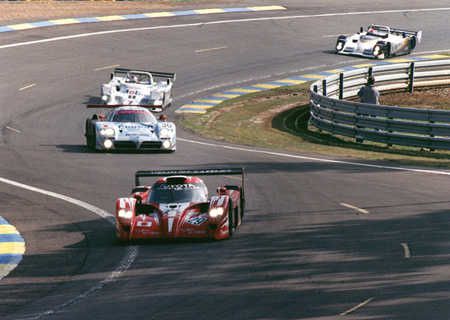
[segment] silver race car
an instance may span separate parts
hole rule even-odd
[[[370,58],[383,59],[394,56],[409,54],[421,40],[422,35],[422,31],[411,31],[400,29],[391,28],[387,26],[374,25],[370,25],[365,32],[361,26],[360,32],[349,36],[342,35],[338,37],[335,50],[337,54],[352,55],[357,55]]]
[[[126,150],[130,151],[137,150],[141,151],[152,150],[159,150],[173,152],[176,150],[176,127],[174,123],[167,121],[167,116],[161,115],[158,120],[155,117],[147,108],[132,106],[124,106],[120,107],[109,107],[113,109],[107,115],[101,114],[95,114],[90,118],[86,120],[85,133],[86,141],[88,148],[95,150],[101,150],[105,151],[112,150]],[[92,106],[87,105],[88,108],[97,107],[96,105]]]
[[[149,108],[153,111],[161,111],[165,108],[171,105],[173,99],[172,90],[175,79],[175,73],[171,73],[150,71],[125,69],[126,68],[116,68],[111,74],[111,78],[109,82],[101,86],[101,98],[104,103],[108,105],[141,105]]]

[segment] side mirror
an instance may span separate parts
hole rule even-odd
[[[364,30],[362,26],[361,25],[360,29],[361,34]]]
[[[111,81],[114,77],[114,73],[111,73],[110,76]]]
[[[116,91],[120,91],[120,86],[116,86]]]

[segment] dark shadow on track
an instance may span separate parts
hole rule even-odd
[[[138,308],[143,312],[152,311],[153,318],[196,319],[200,312],[205,320],[219,315],[226,319],[297,319],[327,316],[333,317],[371,297],[375,300],[354,314],[359,319],[422,319],[446,319],[450,311],[450,300],[446,294],[450,281],[450,250],[447,245],[450,241],[450,211],[442,210],[383,220],[358,218],[335,222],[303,225],[291,223],[302,213],[298,212],[266,212],[267,215],[275,215],[288,223],[283,232],[272,232],[267,224],[263,230],[246,232],[246,225],[230,241],[166,243],[140,246],[140,261],[133,266],[128,279],[118,279],[117,288],[121,288],[114,303],[134,310]],[[411,258],[405,259],[401,243],[407,243],[411,249]],[[245,304],[239,315],[229,314],[227,310],[235,310]],[[250,217],[246,223],[259,223]],[[176,313],[170,307],[176,300]],[[194,301],[202,301],[202,304],[192,307]],[[125,314],[126,310],[121,311],[117,308],[116,312]],[[152,285],[136,285],[150,282]]]

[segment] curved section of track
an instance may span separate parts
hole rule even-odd
[[[0,59],[7,62],[0,77],[0,95],[6,103],[0,119],[2,123],[1,176],[78,198],[109,211],[113,210],[114,198],[129,193],[134,170],[151,168],[190,167],[239,165],[246,167],[248,174],[248,211],[244,224],[232,241],[196,243],[165,243],[140,246],[140,254],[127,273],[79,303],[68,303],[104,278],[123,257],[124,247],[115,246],[111,226],[93,215],[56,200],[43,199],[40,195],[0,185],[2,192],[14,199],[14,204],[23,209],[20,215],[8,217],[30,240],[31,247],[22,264],[0,283],[1,294],[8,292],[9,299],[0,301],[1,319],[46,318],[44,312],[60,305],[57,319],[140,317],[180,319],[216,318],[233,319],[331,319],[339,315],[360,318],[446,319],[449,311],[446,289],[450,276],[448,265],[448,177],[392,170],[386,167],[359,167],[346,164],[280,157],[269,153],[251,153],[243,150],[190,143],[191,134],[179,129],[180,140],[176,154],[115,154],[87,153],[82,134],[84,119],[89,114],[82,105],[98,94],[98,85],[104,81],[108,72],[99,68],[118,64],[131,67],[152,68],[177,72],[176,92],[179,104],[192,100],[205,88],[231,86],[244,80],[261,79],[302,69],[329,68],[355,59],[332,55],[326,48],[333,48],[335,31],[349,33],[367,23],[367,15],[314,18],[315,32],[311,34],[312,19],[292,19],[196,26],[174,30],[166,29],[107,35],[0,50]],[[447,12],[402,12],[379,15],[379,22],[416,29],[419,23],[424,31],[424,40],[420,50],[444,49]],[[61,34],[103,30],[107,28],[149,26],[141,22],[110,24],[7,35],[1,44],[45,38]],[[324,2],[318,2],[325,8],[304,7],[315,15],[327,11]],[[181,18],[180,23],[192,23],[211,20],[203,18]],[[292,5],[289,14],[304,14],[304,8]],[[222,181],[212,176],[207,182],[211,187]],[[366,3],[366,11],[379,9]],[[240,19],[239,14],[231,14],[229,19]],[[225,46],[223,50],[205,50]],[[358,9],[360,4],[349,2]]]

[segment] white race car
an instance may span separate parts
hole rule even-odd
[[[126,68],[116,68],[111,75],[111,79],[108,83],[101,85],[101,98],[104,103],[108,105],[129,105],[142,106],[149,108],[153,111],[161,111],[165,108],[171,105],[173,99],[172,90],[175,79],[175,73],[171,73],[150,71],[125,69]]]
[[[411,31],[400,29],[391,28],[387,26],[374,25],[370,25],[365,32],[361,26],[360,32],[349,36],[342,35],[338,37],[335,49],[337,54],[352,55],[357,55],[370,58],[383,59],[394,56],[409,54],[421,40],[422,35],[422,31]]]
[[[86,141],[88,148],[95,150],[101,150],[105,151],[114,150],[125,150],[132,151],[137,150],[141,151],[152,150],[159,150],[173,152],[176,150],[176,127],[174,123],[167,121],[167,116],[161,115],[158,120],[155,117],[147,108],[131,106],[113,108],[107,115],[101,114],[95,114],[90,118],[86,120],[85,133]],[[94,107],[98,108],[99,106],[88,106],[88,108]]]

